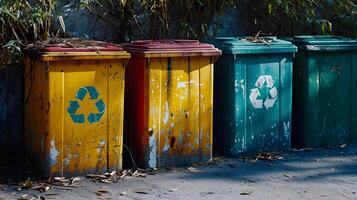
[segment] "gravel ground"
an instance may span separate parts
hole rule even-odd
[[[145,199],[202,199],[206,200],[217,199],[243,199],[270,200],[329,199],[333,200],[344,199],[357,200],[357,144],[345,148],[325,149],[318,149],[310,151],[295,151],[278,155],[282,158],[273,161],[259,160],[251,160],[245,161],[237,159],[219,158],[212,164],[199,166],[195,165],[189,173],[186,168],[174,167],[168,169],[155,171],[155,175],[148,175],[144,177],[126,177],[117,183],[99,183],[83,178],[80,182],[81,187],[75,188],[58,188],[52,187],[44,193],[31,189],[16,190],[17,185],[11,184],[0,185],[0,199],[17,199],[25,195],[29,199],[42,196],[48,199]],[[100,195],[95,192],[101,190],[106,193]]]

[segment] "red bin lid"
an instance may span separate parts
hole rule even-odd
[[[124,51],[122,47],[118,44],[108,43],[100,41],[89,40],[85,40],[77,38],[71,38],[67,39],[51,39],[47,41],[44,42],[42,46],[40,46],[39,51],[42,52],[88,52],[107,51]]]
[[[66,60],[73,59],[71,60],[86,59],[92,59],[129,58],[130,56],[120,45],[116,44],[99,41],[89,40],[85,40],[77,38],[52,38],[45,41],[38,42],[34,44],[29,47],[29,52],[33,55],[41,56],[43,60],[60,60],[64,59]]]
[[[123,48],[132,54],[138,55],[146,57],[169,56],[216,56],[221,55],[221,51],[210,44],[202,43],[197,40],[189,40],[178,39],[174,40],[142,40],[134,41],[131,43],[127,43],[123,44]]]

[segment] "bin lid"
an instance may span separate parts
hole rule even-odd
[[[357,40],[355,39],[347,38],[339,36],[325,35],[300,35],[298,36],[294,36],[291,40],[295,45],[299,46],[300,49],[302,49],[310,51],[344,51],[357,50]]]
[[[294,46],[291,42],[283,40],[277,39],[277,37],[271,36],[267,37],[260,37],[256,38],[252,37],[216,37],[214,41],[218,48],[220,48],[224,53],[233,54],[251,54],[274,53],[292,53],[297,51],[297,47]]]
[[[130,58],[130,54],[125,51],[120,45],[116,44],[99,41],[89,40],[85,40],[77,38],[71,38],[61,39],[53,38],[45,41],[38,42],[34,44],[29,47],[29,54],[31,57],[36,56],[42,58],[40,59],[45,61],[60,60],[79,60],[102,59],[119,59]]]
[[[123,44],[124,49],[131,53],[133,55],[145,57],[171,57],[194,56],[217,56],[221,55],[221,51],[210,44],[202,43],[196,40],[170,39],[165,40],[142,40],[134,41],[130,43]]]

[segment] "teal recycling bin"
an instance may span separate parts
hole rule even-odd
[[[294,81],[293,118],[294,124],[293,128],[292,141],[293,145],[297,147],[327,147],[357,142],[357,44],[357,40],[347,38],[332,36],[295,36],[291,41],[299,47],[299,52],[294,60]]]
[[[270,152],[290,150],[291,130],[292,90],[292,70],[293,65],[292,60],[297,48],[289,42],[277,39],[276,37],[267,37],[259,39],[266,43],[259,43],[251,42],[244,38],[215,38],[215,45],[223,51],[223,55],[219,58],[215,67],[214,86],[214,145],[215,153],[219,155],[232,156],[262,152]]]

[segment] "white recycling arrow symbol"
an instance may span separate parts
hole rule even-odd
[[[259,109],[263,108],[263,106],[267,109],[273,107],[278,96],[278,91],[276,87],[274,86],[275,82],[271,75],[263,75],[259,76],[255,84],[256,88],[251,89],[251,94],[250,92],[249,98],[254,108]],[[260,91],[263,87],[265,87],[269,89],[269,93],[268,98],[267,96],[265,100],[258,98],[261,96]]]

